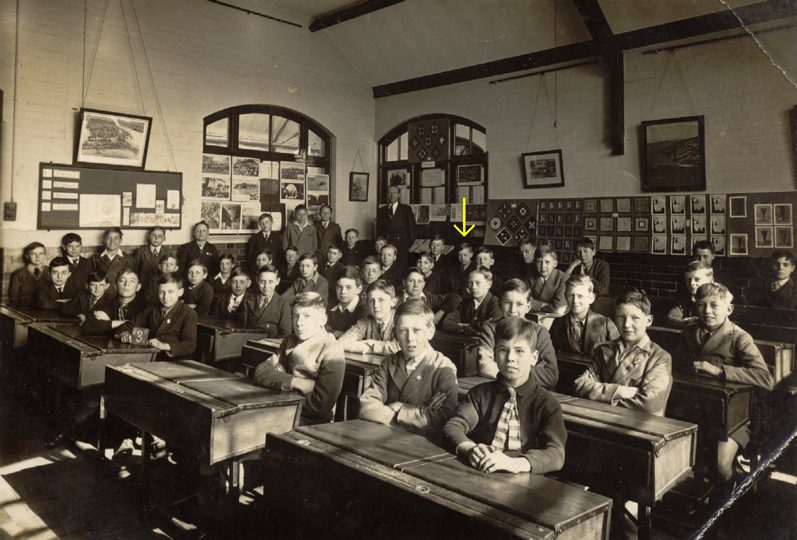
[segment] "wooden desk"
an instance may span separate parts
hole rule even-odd
[[[565,313],[561,313],[541,312],[532,311],[527,314],[526,318],[543,326],[549,331],[554,320],[565,315]]]
[[[249,341],[262,339],[268,335],[264,330],[256,328],[247,328],[241,323],[234,321],[200,320],[197,326],[197,349],[195,358],[206,364],[212,364],[225,361],[238,360],[241,356],[243,346]]]
[[[73,322],[77,319],[66,317],[55,311],[33,310],[12,307],[5,305],[0,305],[0,344],[2,344],[2,350],[4,355],[8,354],[12,349],[16,349],[27,346],[28,328],[31,324],[39,322]]]
[[[116,366],[109,366],[106,371],[106,382],[102,400],[104,410],[141,429],[143,433],[145,454],[142,461],[144,482],[142,496],[145,508],[149,508],[147,465],[150,434],[166,440],[167,444],[210,466],[226,460],[231,462],[232,491],[237,490],[238,472],[237,458],[264,447],[266,433],[282,433],[298,426],[303,400],[298,394],[277,391],[256,386],[246,378],[193,361],[178,361]]]
[[[270,473],[265,492],[276,494],[287,508],[313,508],[313,520],[302,520],[302,526],[312,530],[307,536],[343,537],[355,533],[358,537],[403,538],[416,536],[455,538],[591,539],[607,537],[611,501],[605,497],[532,473],[486,475],[464,464],[454,456],[420,436],[379,424],[357,420],[349,422],[299,428],[296,432],[268,436],[265,457]]]
[[[756,340],[779,342],[797,344],[797,311],[784,309],[743,305],[734,305],[734,310],[729,319],[745,330]]]
[[[468,377],[477,375],[478,371],[478,363],[477,359],[478,341],[477,337],[444,332],[438,330],[430,341],[431,346],[437,351],[442,353],[452,361],[456,367],[458,377]]]

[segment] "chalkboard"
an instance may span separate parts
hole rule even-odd
[[[109,227],[119,227],[127,229],[147,229],[157,225],[169,229],[181,228],[182,204],[182,173],[174,172],[132,171],[115,170],[48,163],[41,163],[39,177],[38,229],[103,229]]]

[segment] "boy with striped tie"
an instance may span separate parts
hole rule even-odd
[[[531,370],[537,361],[536,339],[537,334],[531,322],[517,317],[500,320],[496,327],[495,360],[500,371],[496,380],[478,385],[470,390],[465,401],[461,402],[442,430],[446,441],[475,468],[486,473],[505,471],[513,473],[526,472],[541,474],[558,470],[563,466],[566,434],[561,407],[556,399],[539,385]]]

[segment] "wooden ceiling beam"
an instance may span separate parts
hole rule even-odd
[[[310,32],[315,32],[380,10],[403,2],[406,0],[366,0],[353,5],[315,18],[309,27]]]

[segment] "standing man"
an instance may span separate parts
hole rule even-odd
[[[414,215],[410,207],[399,202],[400,192],[398,186],[388,186],[388,204],[377,211],[377,234],[387,237],[390,244],[394,245],[398,252],[397,263],[402,272],[407,268],[408,253],[413,241],[417,235],[417,229]]]
[[[315,224],[315,228],[317,239],[317,249],[316,254],[323,268],[326,264],[326,260],[327,252],[330,246],[340,247],[342,242],[342,235],[340,225],[332,221],[331,222],[332,210],[329,205],[322,205],[319,212],[320,218]]]
[[[188,263],[196,259],[201,260],[205,265],[208,271],[208,275],[215,276],[219,270],[218,264],[220,256],[217,249],[214,245],[207,241],[209,234],[209,228],[207,222],[201,221],[194,225],[192,233],[193,237],[192,241],[181,246],[177,256],[179,268],[182,273],[187,277]]]

